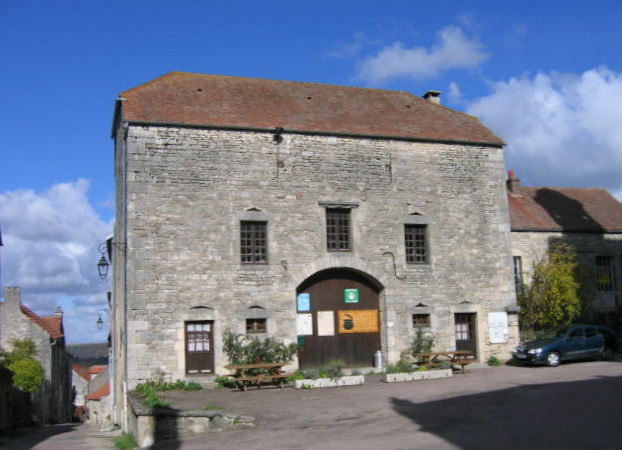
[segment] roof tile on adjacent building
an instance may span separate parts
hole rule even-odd
[[[86,396],[87,401],[88,400],[100,400],[101,398],[110,394],[110,385],[111,384],[107,383],[92,393]]]
[[[193,125],[205,127],[267,129],[282,128],[286,131],[334,134],[346,134],[437,141],[453,141],[485,145],[502,146],[503,142],[476,118],[431,102],[403,91],[398,91],[252,78],[172,72],[120,94],[121,120],[136,123]]]
[[[58,339],[64,336],[63,324],[61,316],[40,316],[35,313],[29,308],[21,304],[21,311],[33,322],[38,325],[42,328],[54,339]]]
[[[511,227],[512,231],[525,231],[529,230],[542,231],[599,232],[622,232],[622,204],[609,194],[605,189],[596,188],[525,187],[517,185],[513,191],[509,188],[508,195]]]

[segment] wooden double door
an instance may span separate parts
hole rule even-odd
[[[363,275],[346,269],[332,269],[317,273],[300,285],[297,291],[297,310],[299,317],[307,326],[299,327],[299,342],[301,346],[298,356],[300,367],[305,368],[324,366],[332,360],[337,359],[343,360],[347,367],[368,367],[372,365],[374,353],[381,349],[380,334],[379,299],[380,287]]]

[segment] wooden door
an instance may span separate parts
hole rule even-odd
[[[476,317],[476,313],[457,313],[455,316],[455,328],[456,350],[467,350],[473,353],[473,358],[477,360],[477,338]]]
[[[298,302],[298,314],[310,318],[312,329],[309,334],[299,336],[299,341],[302,345],[299,355],[300,368],[324,366],[333,359],[342,359],[348,367],[370,367],[373,363],[373,355],[380,347],[379,289],[376,285],[362,275],[345,269],[334,269],[321,272],[309,278],[298,288],[298,298],[305,296],[306,302]]]
[[[185,343],[186,365],[186,374],[191,375],[200,375],[213,374],[214,368],[213,339],[213,321],[198,321],[196,322],[185,322]]]

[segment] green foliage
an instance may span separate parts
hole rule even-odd
[[[583,305],[580,294],[581,285],[576,274],[578,266],[575,250],[571,245],[564,243],[553,243],[548,257],[534,263],[532,280],[530,284],[520,286],[518,293],[518,304],[520,308],[520,319],[522,328],[529,330],[546,328],[569,324],[581,314]]]
[[[18,388],[29,393],[34,393],[44,381],[44,371],[41,365],[36,359],[37,352],[36,347],[33,341],[29,339],[23,340],[13,340],[11,343],[13,350],[9,352],[0,349],[0,358],[2,358],[2,365],[13,372],[13,385]]]
[[[497,357],[493,355],[487,361],[487,365],[492,367],[493,366],[497,366],[501,365],[501,363]]]
[[[7,367],[14,373],[13,380],[13,385],[29,393],[34,393],[39,387],[43,381],[44,377],[44,371],[39,362],[33,359],[25,359],[16,361]]]
[[[386,364],[382,372],[386,374],[399,373],[409,373],[413,371],[413,363],[411,359],[410,360],[410,355],[408,350],[401,352],[400,359],[397,364]]]
[[[337,380],[345,375],[343,370],[345,367],[345,361],[338,359],[330,360],[325,368],[326,375],[333,380]]]
[[[228,357],[230,364],[238,365],[241,364],[252,364],[258,361],[265,363],[291,362],[298,350],[299,345],[295,343],[287,345],[271,337],[263,339],[235,333],[229,330],[224,333],[223,346],[223,350]]]
[[[120,450],[132,450],[138,448],[139,446],[136,440],[133,435],[134,434],[128,433],[124,433],[116,438],[114,438],[113,442],[116,448]]]
[[[224,376],[216,376],[214,380],[218,385],[219,387],[228,388],[232,389],[237,387],[237,386],[236,382],[232,379],[228,377]]]
[[[422,327],[417,327],[416,335],[411,344],[410,350],[413,356],[419,353],[429,353],[434,346],[435,340],[432,335],[426,335]]]
[[[145,398],[144,405],[152,408],[167,407],[170,405],[163,401],[158,394],[165,391],[178,390],[191,391],[203,389],[201,385],[195,382],[186,382],[182,380],[178,380],[175,382],[166,382],[162,376],[156,376],[151,380],[141,383],[136,386],[135,391],[143,397]]]
[[[438,365],[433,367],[433,370],[443,370],[450,369],[453,367],[452,362],[447,360],[442,360]]]

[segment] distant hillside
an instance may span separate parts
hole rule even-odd
[[[94,365],[108,365],[108,347],[107,343],[92,343],[90,344],[69,344],[66,346],[67,350],[70,355],[70,363],[86,367]]]

